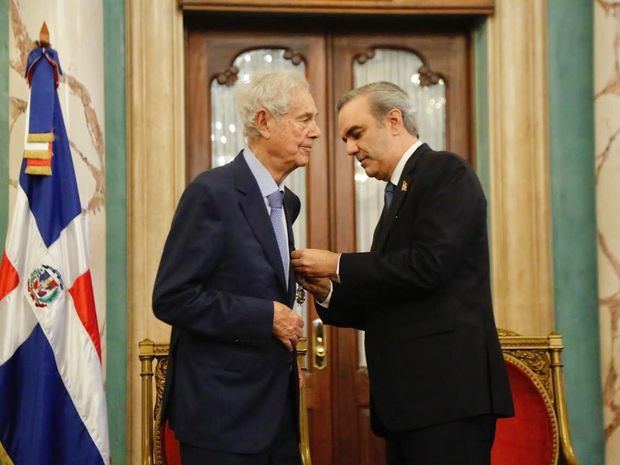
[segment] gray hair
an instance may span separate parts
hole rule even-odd
[[[260,135],[254,123],[255,114],[262,109],[268,110],[276,119],[287,112],[291,95],[297,90],[309,90],[309,85],[304,75],[297,71],[289,70],[277,70],[255,74],[251,77],[249,82],[237,86],[235,97],[242,123],[244,134],[249,140]]]
[[[415,110],[411,101],[407,93],[401,88],[395,84],[385,81],[378,81],[351,90],[342,95],[337,101],[336,108],[338,112],[348,103],[356,97],[364,95],[368,97],[372,115],[381,123],[390,110],[397,109],[401,111],[404,127],[410,134],[418,137],[419,135],[415,118]]]

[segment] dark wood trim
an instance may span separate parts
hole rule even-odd
[[[210,82],[207,71],[206,33],[201,31],[186,34],[186,66],[187,70],[186,87],[186,148],[187,154],[186,181],[190,181],[203,171],[211,167],[211,142],[210,138],[211,130],[211,121]]]
[[[354,0],[301,0],[292,2],[284,0],[179,0],[179,7],[186,11],[222,11],[278,13],[286,12],[297,13],[315,13],[362,14],[386,14],[390,15],[399,14],[463,14],[490,15],[494,13],[495,0]]]

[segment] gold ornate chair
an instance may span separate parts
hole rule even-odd
[[[501,345],[511,385],[515,407],[515,418],[498,420],[497,431],[492,456],[492,465],[578,465],[570,437],[563,383],[562,364],[560,356],[563,346],[562,336],[558,334],[537,337],[523,336],[504,330],[499,330]],[[142,465],[180,465],[178,444],[171,430],[161,422],[161,402],[167,365],[168,344],[162,344],[146,339],[139,343],[139,355],[141,363],[142,393]],[[300,445],[303,465],[311,465],[309,445],[307,411],[305,403],[305,394],[302,390],[300,410],[302,441]],[[306,340],[297,345],[302,367],[306,351]]]
[[[563,348],[562,336],[554,333],[541,337],[522,336],[506,330],[499,330],[500,342],[509,376],[515,407],[515,418],[498,420],[495,442],[492,454],[492,465],[579,465],[573,450],[569,429],[563,382],[562,365],[560,355]]]
[[[139,344],[139,357],[141,364],[141,392],[142,432],[141,438],[142,448],[142,465],[180,465],[179,445],[172,431],[168,427],[167,422],[161,423],[161,405],[168,358],[169,344],[157,343],[145,338]],[[308,426],[307,411],[305,401],[305,393],[302,388],[300,411],[301,433],[301,440],[300,449],[303,465],[312,465],[309,448]],[[298,354],[298,361],[305,371],[305,356],[307,349],[307,341],[303,338],[297,346]],[[155,377],[155,385],[152,384]]]

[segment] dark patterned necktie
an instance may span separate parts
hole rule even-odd
[[[384,200],[385,206],[385,210],[389,209],[391,202],[393,198],[396,187],[393,183],[389,182],[386,185],[385,189]]]

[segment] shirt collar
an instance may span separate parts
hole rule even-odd
[[[401,157],[394,170],[390,179],[390,182],[396,186],[399,184],[402,173],[407,162],[413,154],[423,143],[423,142],[419,140],[408,148]]]
[[[263,197],[266,197],[277,190],[284,192],[284,188],[283,184],[278,186],[272,176],[267,169],[248,147],[244,147],[243,151],[243,155],[246,162],[256,180]]]

